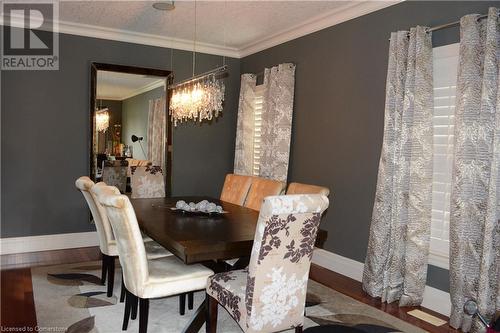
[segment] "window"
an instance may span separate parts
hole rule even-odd
[[[459,43],[435,48],[433,49],[434,100],[433,129],[434,148],[433,183],[431,235],[429,263],[436,266],[449,269],[449,236],[450,202],[454,140],[454,130],[455,102],[457,75]]]
[[[264,85],[260,85],[255,88],[254,103],[254,124],[253,147],[253,176],[259,176],[260,172],[260,165],[261,143],[262,114],[263,101]]]

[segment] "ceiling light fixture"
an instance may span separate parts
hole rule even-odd
[[[225,94],[225,87],[223,79],[227,73],[227,69],[224,56],[222,66],[207,72],[199,75],[195,75],[196,59],[196,36],[197,22],[196,17],[197,2],[194,0],[194,27],[193,50],[192,77],[177,84],[170,85],[171,96],[169,108],[169,112],[174,126],[179,122],[187,120],[200,121],[207,120],[209,121],[219,116],[223,109],[223,105]],[[225,24],[224,26],[224,46],[225,44]]]
[[[96,128],[98,132],[106,132],[109,126],[109,121],[110,117],[108,108],[102,108],[104,109],[97,110],[95,114]]]
[[[175,5],[174,1],[159,1],[161,2],[156,2],[152,4],[153,8],[163,11],[171,11],[175,9]]]

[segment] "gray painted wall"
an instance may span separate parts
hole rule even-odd
[[[326,249],[364,263],[375,191],[379,159],[383,136],[385,85],[390,32],[407,29],[418,24],[433,26],[458,20],[463,15],[473,13],[486,13],[489,6],[496,5],[492,2],[432,2],[410,1],[331,27],[244,58],[241,64],[242,73],[261,72],[263,68],[286,62],[293,62],[297,65],[296,70],[295,100],[289,180],[328,186],[332,192],[330,208],[321,226],[329,231]],[[438,289],[449,290],[448,271],[431,265],[427,282]],[[434,46],[458,42],[459,38],[458,27],[433,33]]]
[[[158,87],[158,88],[145,92],[122,101],[122,142],[127,145],[132,145],[133,149],[133,155],[135,159],[140,159],[147,160],[148,148],[148,139],[147,135],[148,125],[149,105],[149,101],[160,98],[165,95],[164,87]],[[130,136],[134,134],[143,138],[142,145],[144,152],[141,149],[139,142],[133,143]]]
[[[166,69],[170,68],[170,49],[69,35],[60,34],[60,71],[3,71],[1,77],[1,237],[13,237],[89,231],[95,229],[89,223],[88,210],[82,196],[74,187],[74,181],[78,176],[89,174],[89,106],[90,66],[91,62],[109,63]],[[239,85],[239,60],[227,58],[230,74],[226,81],[226,103],[223,117],[209,124],[182,125],[174,130],[173,175],[173,194],[183,194],[218,195],[226,173],[232,171]],[[191,76],[191,52],[175,50],[172,64],[177,81]],[[222,64],[222,57],[202,54],[197,56],[197,72],[201,73]]]

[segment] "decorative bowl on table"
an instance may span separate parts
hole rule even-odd
[[[171,210],[180,212],[186,214],[191,214],[214,215],[218,215],[223,214],[228,212],[223,210],[222,206],[216,204],[208,201],[209,200],[204,200],[197,203],[191,202],[187,203],[183,200],[176,201],[176,208],[172,207]]]

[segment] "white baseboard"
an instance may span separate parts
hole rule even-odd
[[[37,236],[22,237],[0,238],[0,254],[8,254],[43,251],[94,246],[98,246],[99,244],[97,232],[92,232],[71,233],[61,234],[57,234]]]
[[[450,294],[446,292],[439,289],[428,286],[426,286],[424,293],[424,299],[422,305],[424,307],[432,310],[441,314],[445,316],[449,316],[451,312],[451,305]]]
[[[315,249],[312,261],[316,264],[330,270],[361,282],[363,273],[364,265],[363,263],[347,258],[322,249]],[[429,286],[426,286],[424,294],[424,299],[422,306],[429,309],[449,317],[451,310],[451,302],[449,293],[443,291]]]
[[[362,279],[364,264],[359,262],[336,254],[322,249],[317,248],[314,250],[312,262],[318,265],[358,281],[361,281]]]

